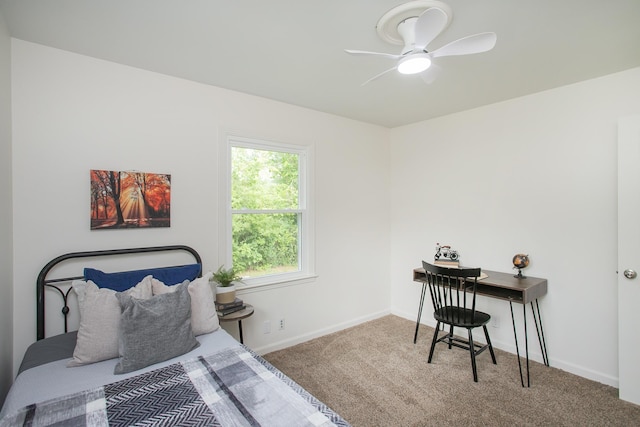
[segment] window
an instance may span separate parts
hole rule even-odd
[[[310,205],[309,182],[310,147],[257,140],[228,135],[225,156],[226,162],[225,221],[226,246],[224,250],[227,261],[226,265],[231,264],[247,285],[256,285],[283,282],[304,278],[313,275],[312,259],[313,237]]]

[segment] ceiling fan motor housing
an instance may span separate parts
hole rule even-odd
[[[405,55],[406,54],[415,51],[415,24],[417,20],[417,16],[403,20],[397,27],[397,31],[400,35],[404,42],[404,46],[401,54]]]

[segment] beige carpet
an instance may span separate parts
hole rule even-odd
[[[617,389],[570,374],[535,362],[531,362],[531,388],[521,388],[516,356],[496,349],[497,365],[493,365],[488,351],[478,356],[479,383],[473,383],[469,354],[465,350],[456,348],[450,350],[443,344],[438,344],[431,365],[427,360],[433,329],[422,325],[417,344],[413,344],[414,322],[394,316],[388,316],[279,351],[264,355],[266,359],[341,415],[354,426],[440,426],[445,425],[470,426],[640,426],[640,407],[617,399]]]

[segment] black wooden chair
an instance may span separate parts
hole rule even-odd
[[[440,342],[448,344],[449,350],[453,346],[465,349],[470,352],[474,381],[478,382],[476,362],[476,356],[488,348],[494,364],[497,363],[486,325],[491,319],[489,314],[476,310],[476,296],[477,280],[481,272],[481,268],[450,268],[430,264],[423,261],[425,271],[434,309],[434,318],[437,322],[429,354],[428,363],[431,363],[436,344]],[[473,339],[472,330],[479,327],[483,328],[487,344],[483,345],[476,343]],[[454,335],[454,327],[466,328],[468,332],[468,340]],[[441,324],[449,325],[449,333],[439,338],[438,336]]]

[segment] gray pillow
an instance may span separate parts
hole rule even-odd
[[[114,370],[114,374],[122,374],[137,370],[153,364],[173,358],[188,352],[199,346],[199,342],[195,339],[191,326],[191,303],[188,288],[188,283],[182,283],[175,292],[159,295],[145,300],[133,298],[129,295],[120,293],[116,294],[121,308],[121,317],[119,339],[119,349],[120,359]]]
[[[191,324],[193,332],[195,336],[216,331],[219,327],[219,321],[214,302],[214,296],[210,282],[210,279],[213,273],[209,272],[202,277],[189,282],[188,288],[191,299]],[[159,280],[152,278],[152,286],[153,296],[175,291],[177,286],[168,286]]]

